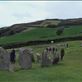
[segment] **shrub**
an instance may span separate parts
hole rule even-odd
[[[56,32],[57,35],[61,35],[63,32],[64,28],[58,28],[58,30]]]

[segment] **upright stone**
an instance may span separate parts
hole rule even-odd
[[[4,48],[0,47],[0,69],[5,70],[9,70],[10,60],[10,55],[9,54]]]
[[[32,62],[36,62],[35,61],[34,53],[32,48],[28,48],[29,53],[31,56],[31,58]]]
[[[54,55],[52,64],[58,64],[61,58],[60,54],[60,50],[58,50],[57,47]]]
[[[51,65],[51,61],[48,57],[48,53],[45,49],[43,53],[42,52],[41,61],[41,67],[46,67],[50,65]]]
[[[29,51],[31,56],[32,62],[35,62],[35,59],[33,51],[31,48],[28,48]]]
[[[36,55],[37,61],[36,59],[37,63],[39,63],[41,62],[41,55],[38,53],[36,53]]]
[[[20,65],[22,69],[28,69],[32,68],[32,61],[31,54],[29,50],[29,49],[24,48],[20,48],[19,53],[19,65]]]
[[[65,52],[63,48],[61,50],[61,59],[62,61],[65,53]]]

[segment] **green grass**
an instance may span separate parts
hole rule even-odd
[[[18,68],[15,69],[19,70],[13,73],[6,71],[0,71],[0,82],[82,82],[82,47],[80,47],[80,43],[82,43],[82,41],[73,41],[71,42],[67,42],[65,43],[69,43],[69,47],[67,48],[65,48],[65,53],[64,60],[57,65],[48,67],[46,68],[42,68],[41,69],[40,64],[33,64],[33,65],[32,69],[28,70],[21,70]],[[29,46],[36,52],[42,52],[43,50],[46,46],[50,46],[48,45],[38,45],[40,46],[36,45],[38,46]],[[62,44],[61,42],[60,44]]]
[[[36,40],[43,40],[52,39],[66,37],[72,36],[70,37],[74,36],[72,37],[76,36],[80,36],[78,35],[82,36],[82,25],[77,25],[79,26],[70,26],[70,28],[65,28],[63,34],[60,36],[56,35],[56,33],[57,29],[55,28],[39,28],[33,29],[29,31],[26,32],[25,30],[25,32],[16,34],[11,36],[1,37],[0,40],[0,45],[11,43],[22,42]]]
[[[51,38],[54,36],[55,36],[55,29],[46,28],[48,29],[44,28],[36,28],[38,29],[29,30],[31,31],[21,33],[11,36],[7,37],[9,36],[0,38],[0,44],[4,44],[17,42],[29,41],[34,40],[46,39]],[[6,43],[4,43],[4,42],[5,42]]]

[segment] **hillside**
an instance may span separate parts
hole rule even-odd
[[[13,35],[17,33],[19,33],[25,30],[28,30],[30,28],[36,28],[34,27],[40,28],[47,27],[49,25],[53,25],[53,28],[64,26],[77,25],[82,25],[82,18],[78,18],[74,19],[47,19],[33,22],[27,23],[15,24],[11,26],[2,28],[0,28],[0,37],[4,36],[8,36]]]
[[[9,48],[22,46],[38,44],[50,43],[51,40],[55,40],[53,41],[57,42],[63,41],[66,40],[64,41],[68,40],[81,39],[82,35],[82,19],[80,18],[78,19],[48,19],[34,22],[28,23],[16,24],[9,27],[0,28],[0,46],[3,46],[5,48]],[[63,28],[63,33],[61,35],[57,35],[58,28],[59,29],[60,29]]]
[[[23,44],[24,43],[26,45],[25,43],[33,41],[45,41],[46,39],[46,41],[50,40],[63,38],[72,37],[82,36],[82,25],[76,25],[74,26],[70,26],[66,28],[64,28],[63,33],[61,35],[57,35],[56,33],[58,29],[59,28],[37,28],[27,31],[23,32],[10,36],[5,36],[0,38],[0,45],[3,46],[4,45],[8,46],[11,45],[9,46],[16,44],[14,47],[16,47],[19,43],[21,46],[21,42]],[[39,42],[38,43],[39,45]]]

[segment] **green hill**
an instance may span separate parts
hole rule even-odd
[[[63,32],[59,37],[56,33],[56,32],[58,28],[37,28],[27,31],[23,32],[10,36],[1,37],[0,40],[0,45],[3,45],[13,43],[22,42],[29,41],[42,40],[56,39],[59,38],[68,37],[72,36],[70,37],[81,36],[82,36],[82,25],[77,25],[75,26],[74,24],[73,26],[69,26],[68,28],[65,27]]]
[[[0,37],[13,35],[17,33],[20,33],[24,31],[25,30],[29,30],[29,28],[33,28],[37,27],[38,28],[42,28],[46,27],[47,29],[47,27],[52,28],[52,26],[55,26],[53,28],[55,28],[63,26],[76,25],[82,25],[82,18],[75,18],[71,19],[47,19],[35,21],[34,22],[24,23],[14,24],[10,26],[0,28]]]

